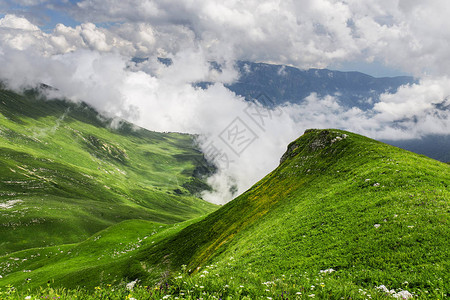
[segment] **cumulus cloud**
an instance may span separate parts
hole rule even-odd
[[[449,75],[450,20],[441,15],[450,10],[450,3],[444,0],[418,1],[395,0],[343,1],[320,0],[284,1],[273,0],[257,1],[193,1],[135,0],[125,1],[103,0],[83,0],[66,8],[76,19],[84,23],[71,30],[60,28],[47,36],[41,34],[33,42],[53,45],[50,40],[55,36],[60,40],[65,38],[67,45],[61,41],[54,51],[59,52],[82,47],[103,51],[113,50],[129,56],[150,56],[156,52],[166,56],[174,55],[185,48],[200,47],[209,60],[231,60],[235,59],[270,62],[293,65],[301,68],[320,67],[356,59],[370,62],[375,60],[419,76],[424,74]],[[34,25],[21,18],[9,15],[3,19],[3,23],[15,23],[22,29],[36,29]],[[112,26],[104,28],[93,25],[99,22],[112,22]],[[50,46],[40,46],[45,49]]]
[[[286,1],[269,0],[261,1],[180,1],[176,3],[159,0],[137,0],[116,2],[112,0],[82,0],[72,12],[80,20],[94,22],[123,22],[132,24],[145,23],[151,24],[154,32],[165,32],[169,26],[185,29],[176,37],[189,40],[193,35],[196,41],[212,56],[225,56],[231,53],[235,58],[289,64],[302,68],[313,67],[324,67],[335,61],[347,61],[357,58],[369,61],[378,60],[420,76],[424,72],[437,72],[447,74],[449,57],[450,26],[448,18],[442,16],[443,12],[448,12],[450,8],[449,2],[444,0],[418,1],[397,0],[341,1],[320,0]]]
[[[31,23],[25,18],[12,15],[8,14],[4,18],[0,19],[0,27],[5,28],[13,29],[17,29],[29,31],[39,31],[39,28]]]

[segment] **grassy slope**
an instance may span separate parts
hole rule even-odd
[[[156,264],[162,255],[170,257],[175,267],[186,262],[191,269],[208,264],[216,265],[214,273],[222,274],[221,279],[211,279],[211,289],[217,289],[231,281],[250,287],[269,281],[290,278],[291,285],[304,286],[317,277],[321,270],[333,268],[341,286],[372,287],[383,284],[393,288],[402,288],[407,281],[410,290],[433,290],[449,292],[450,277],[447,271],[450,267],[449,230],[450,169],[448,165],[358,135],[336,130],[309,132],[290,145],[286,160],[275,170],[244,194],[198,223],[186,228],[173,238],[144,253],[142,259]],[[333,139],[348,136],[339,140]]]
[[[103,282],[111,284],[116,284],[135,276],[133,268],[146,268],[145,263],[141,263],[135,260],[135,256],[139,251],[172,236],[182,229],[198,220],[194,219],[185,222],[169,225],[141,220],[127,220],[99,232],[81,243],[29,249],[13,253],[6,256],[0,257],[0,266],[3,271],[3,285],[11,283],[18,288],[36,287],[45,285],[49,281],[53,281],[58,285],[70,287],[84,286],[92,287]],[[160,274],[164,277],[165,266],[154,268],[155,276],[152,280],[157,281],[161,279]]]
[[[78,242],[107,227],[127,219],[142,219],[169,224],[197,217],[213,210],[215,206],[196,197],[190,187],[201,188],[206,185],[201,180],[192,176],[201,173],[202,154],[193,147],[192,136],[174,133],[157,133],[139,129],[134,130],[129,124],[121,124],[118,129],[109,129],[107,120],[101,120],[95,111],[83,104],[75,104],[57,100],[53,101],[38,100],[39,94],[32,91],[23,96],[0,88],[0,205],[0,254],[29,248]]]
[[[2,281],[20,287],[25,285],[25,277],[32,278],[28,287],[54,278],[56,283],[71,287],[78,284],[89,286],[113,282],[116,275],[129,280],[139,278],[146,282],[156,282],[166,278],[169,271],[178,270],[183,263],[193,271],[191,275],[171,282],[176,289],[171,291],[177,295],[190,289],[199,296],[205,292],[209,295],[271,296],[285,292],[292,294],[303,292],[302,297],[312,292],[322,298],[358,297],[360,288],[374,292],[373,287],[383,284],[391,288],[405,288],[423,296],[430,292],[431,298],[442,299],[449,293],[449,224],[450,174],[448,165],[351,133],[335,130],[312,130],[290,145],[283,164],[242,195],[205,218],[191,224],[183,223],[176,227],[163,227],[165,231],[137,249],[121,263],[109,265],[93,264],[85,280],[72,282],[80,273],[57,274],[67,264],[73,267],[76,257],[66,260],[56,260],[42,268],[30,265],[31,273],[13,272]],[[0,258],[0,264],[14,261],[19,265],[12,271],[26,269],[29,265],[21,265],[22,258],[31,257],[29,253]],[[108,250],[94,255],[99,261],[114,247],[105,245],[101,248]],[[120,236],[121,227],[127,223],[109,229],[112,235]],[[336,272],[325,276],[321,271],[332,267]],[[101,277],[103,269],[110,275]],[[151,232],[145,225],[142,232]],[[130,234],[131,241],[137,237]]]

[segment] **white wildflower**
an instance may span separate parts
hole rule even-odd
[[[25,298],[26,300],[31,299],[31,296],[26,296]]]
[[[315,296],[315,294],[312,294],[308,295],[308,297],[314,298]]]
[[[381,285],[378,287],[375,288],[379,290],[380,290],[386,293],[389,293],[389,291],[385,285]]]
[[[324,270],[320,270],[320,273],[324,274],[328,274],[334,272],[335,272],[335,270],[331,268]]]
[[[413,295],[409,292],[405,290],[399,291],[398,293],[393,289],[389,290],[386,286],[382,285],[381,285],[378,287],[375,288],[378,289],[386,293],[393,295],[391,296],[397,299],[408,299],[413,298]]]
[[[138,279],[135,280],[130,282],[126,285],[126,289],[131,290],[132,290],[138,281]]]
[[[395,294],[393,294],[393,297],[399,299],[408,299],[413,298],[413,295],[409,292],[405,290],[406,291],[401,291]]]
[[[375,229],[376,228],[378,228],[382,225],[378,224],[374,224]]]

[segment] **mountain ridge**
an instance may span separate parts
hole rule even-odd
[[[246,61],[240,61],[236,64],[241,76],[238,80],[227,87],[235,93],[244,97],[248,100],[258,99],[262,93],[276,105],[283,104],[287,102],[294,103],[300,103],[313,92],[320,96],[335,95],[344,107],[358,107],[362,109],[367,109],[373,107],[373,104],[377,102],[380,94],[388,92],[393,93],[402,85],[415,83],[414,78],[409,76],[383,77],[374,77],[360,72],[352,71],[348,72],[325,69],[307,69],[303,70],[298,68],[281,65],[275,65],[263,63],[254,63]]]

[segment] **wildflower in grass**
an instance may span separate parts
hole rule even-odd
[[[31,299],[31,296],[26,296],[25,299],[27,300]]]
[[[393,295],[394,298],[401,299],[408,299],[413,298],[413,296],[410,292],[406,291],[401,291]]]
[[[297,295],[302,295],[302,293],[300,292],[296,292]]]
[[[375,229],[376,228],[378,228],[382,225],[378,224],[374,224]]]
[[[314,298],[315,296],[315,294],[312,294],[308,295],[308,297]]]
[[[138,281],[138,279],[135,280],[130,282],[126,285],[126,289],[131,290],[133,289],[135,285]]]

